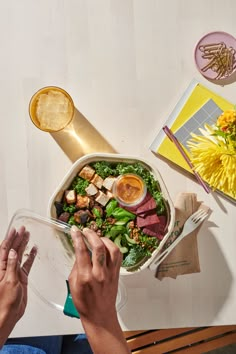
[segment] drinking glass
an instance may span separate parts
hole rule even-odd
[[[72,99],[70,95],[63,89],[59,87],[53,86],[47,86],[37,91],[32,97],[30,101],[29,108],[29,113],[32,121],[37,128],[46,132],[57,132],[62,130],[72,121],[74,114],[74,104]]]

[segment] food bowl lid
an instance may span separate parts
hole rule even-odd
[[[25,258],[32,246],[37,246],[38,250],[34,263],[29,276],[29,286],[40,300],[50,307],[67,315],[73,317],[80,317],[74,307],[73,309],[73,304],[67,281],[69,275],[72,269],[75,259],[73,248],[68,238],[70,231],[70,225],[58,221],[48,217],[44,217],[30,210],[24,209],[20,209],[15,212],[9,224],[6,235],[12,228],[18,229],[23,225],[30,234],[30,239],[24,256]],[[120,278],[116,304],[117,312],[123,307],[126,302],[126,289]]]

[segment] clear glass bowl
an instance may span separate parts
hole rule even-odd
[[[37,296],[42,301],[52,308],[63,312],[65,303],[67,296],[67,286],[66,281],[72,269],[75,259],[73,248],[67,237],[70,233],[70,225],[61,223],[56,220],[41,216],[30,210],[20,209],[13,216],[9,224],[7,232],[14,227],[16,230],[23,225],[30,233],[30,240],[24,255],[27,255],[30,249],[36,244],[38,252],[29,276],[29,286]],[[124,285],[120,279],[116,304],[117,312],[126,304],[126,290]]]

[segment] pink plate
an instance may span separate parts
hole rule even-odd
[[[212,32],[207,34],[200,39],[195,48],[194,54],[195,60],[196,65],[199,71],[203,76],[211,81],[220,81],[230,79],[228,78],[232,76],[232,74],[236,72],[236,66],[234,63],[234,68],[232,72],[229,76],[224,76],[217,78],[218,73],[210,68],[206,70],[202,69],[205,67],[209,64],[211,59],[201,57],[207,52],[203,53],[203,48],[202,46],[202,50],[200,50],[201,46],[224,43],[227,49],[231,47],[233,48],[231,49],[236,51],[236,38],[235,38],[231,35],[225,32],[218,31],[216,32]],[[236,54],[234,54],[234,60],[236,60]]]

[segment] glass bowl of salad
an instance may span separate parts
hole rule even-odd
[[[174,226],[175,210],[171,199],[161,176],[157,169],[146,161],[137,157],[118,154],[97,153],[86,155],[75,162],[63,179],[51,197],[49,203],[48,212],[49,216],[71,226],[75,225],[82,230],[85,226],[93,229],[99,236],[108,237],[119,247],[123,255],[123,260],[120,274],[129,275],[147,268],[153,261],[168,238]],[[137,191],[132,189],[138,187],[137,181],[142,183],[143,195],[138,197],[137,203],[131,198],[132,203],[123,203],[117,198],[115,185],[121,180],[126,180],[125,192],[131,193],[133,197]],[[71,252],[72,247],[71,240],[66,237],[61,240],[67,253]],[[126,175],[135,179],[137,183],[130,187],[131,182],[127,180]]]

